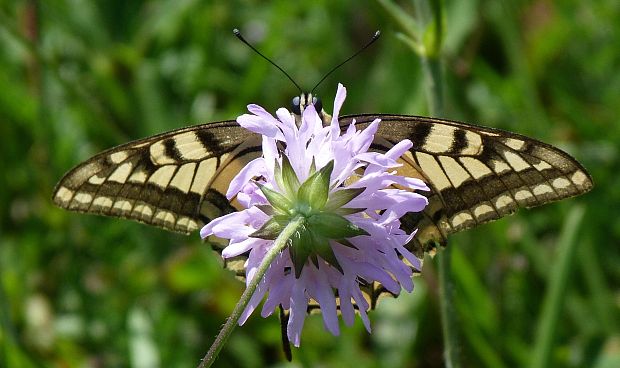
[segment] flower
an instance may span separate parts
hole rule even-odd
[[[339,335],[336,292],[343,321],[348,325],[353,324],[355,315],[354,302],[366,328],[370,333],[370,325],[367,312],[370,307],[360,288],[360,282],[380,282],[390,293],[397,294],[402,290],[413,291],[412,268],[420,270],[421,261],[405,247],[416,233],[407,234],[400,227],[400,217],[409,212],[421,212],[428,203],[427,199],[416,191],[429,189],[421,180],[397,175],[398,158],[413,146],[409,139],[400,142],[384,153],[368,152],[380,122],[377,118],[365,130],[357,131],[354,120],[345,132],[341,132],[338,116],[346,95],[346,89],[339,83],[334,106],[334,114],[330,124],[326,127],[312,104],[304,108],[298,127],[294,115],[284,108],[277,110],[275,117],[257,105],[248,105],[249,114],[241,115],[236,121],[248,130],[262,135],[263,156],[248,163],[231,182],[226,196],[229,200],[235,197],[245,209],[213,220],[200,230],[203,238],[213,235],[230,240],[222,254],[225,259],[247,253],[246,279],[249,284],[263,258],[280,232],[293,217],[302,216],[304,223],[290,240],[287,249],[278,255],[265,274],[239,321],[242,325],[267,295],[260,314],[265,318],[279,305],[290,312],[287,333],[291,342],[297,347],[311,298],[320,305],[325,327],[334,335]]]

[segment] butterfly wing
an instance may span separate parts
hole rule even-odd
[[[385,151],[403,139],[410,139],[414,146],[404,156],[400,174],[421,179],[431,187],[428,207],[420,214],[410,214],[402,220],[407,230],[419,229],[416,239],[416,251],[428,250],[436,243],[443,244],[449,234],[468,229],[513,213],[519,208],[528,208],[589,192],[593,185],[590,175],[574,158],[557,148],[534,139],[510,132],[452,121],[424,117],[392,115],[358,115],[342,117],[341,122],[346,125],[354,118],[357,122],[356,126],[361,129],[377,118],[381,119],[373,148],[379,151]]]
[[[105,151],[78,165],[63,177],[54,190],[53,201],[63,209],[131,219],[177,232],[188,233],[196,230],[212,219],[235,210],[224,195],[231,179],[249,160],[260,155],[260,137],[242,128],[233,120],[184,128],[128,143]]]

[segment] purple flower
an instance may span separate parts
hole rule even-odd
[[[398,294],[402,287],[409,292],[413,290],[412,268],[421,268],[420,260],[404,247],[416,233],[406,234],[400,227],[400,217],[409,212],[421,212],[429,202],[416,191],[429,189],[421,180],[396,175],[397,159],[413,146],[409,140],[404,140],[385,153],[368,152],[380,121],[375,119],[365,130],[357,131],[353,122],[343,134],[338,119],[338,114],[346,96],[346,89],[339,83],[331,124],[326,127],[312,104],[305,108],[298,127],[294,115],[284,108],[278,110],[275,117],[256,104],[247,106],[250,113],[238,117],[237,122],[248,130],[262,135],[263,156],[252,161],[240,171],[231,183],[227,193],[229,199],[235,197],[245,210],[215,219],[200,230],[202,238],[213,235],[230,240],[221,255],[226,258],[248,253],[246,279],[249,284],[264,256],[273,245],[275,238],[293,217],[302,216],[304,223],[290,240],[288,248],[277,256],[253,295],[239,322],[243,324],[267,294],[261,313],[263,317],[270,315],[279,304],[291,313],[286,331],[292,343],[298,346],[310,299],[320,304],[325,327],[334,335],[339,335],[339,328],[335,290],[339,296],[342,318],[348,326],[354,322],[356,304],[366,330],[371,331],[367,313],[369,306],[360,289],[360,281],[371,283],[378,280],[390,293]]]

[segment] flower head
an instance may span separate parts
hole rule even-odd
[[[257,105],[248,105],[249,112],[236,120],[242,126],[262,136],[263,156],[248,163],[231,182],[227,194],[228,199],[235,198],[246,209],[213,220],[200,231],[203,238],[212,235],[231,240],[221,255],[226,258],[247,254],[246,279],[249,284],[268,249],[273,246],[274,240],[291,219],[301,217],[304,223],[289,241],[288,250],[280,253],[264,276],[240,320],[241,325],[257,307],[267,293],[261,313],[266,318],[279,305],[291,312],[286,332],[293,345],[299,346],[301,333],[310,300],[316,301],[320,306],[326,328],[336,336],[339,332],[336,291],[343,320],[348,326],[354,322],[354,303],[366,328],[371,331],[367,313],[370,307],[360,288],[361,283],[379,282],[391,293],[398,294],[402,288],[408,291],[413,289],[412,268],[420,269],[420,260],[404,247],[416,233],[407,234],[400,227],[400,218],[408,212],[421,212],[429,202],[415,190],[429,190],[421,180],[397,175],[395,169],[400,165],[396,160],[413,145],[409,140],[402,141],[384,153],[368,152],[380,121],[375,119],[365,130],[357,131],[354,120],[343,134],[338,119],[338,114],[346,96],[346,89],[339,84],[334,106],[334,114],[330,125],[326,126],[312,104],[305,108],[298,127],[294,115],[284,108],[277,110],[276,118]]]

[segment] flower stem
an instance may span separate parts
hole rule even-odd
[[[442,20],[443,2],[439,1],[433,3],[423,0],[415,0],[415,5],[419,23],[424,26],[430,24],[434,27],[434,43],[424,45],[423,52],[419,52],[422,65],[429,112],[432,117],[444,117],[443,70],[441,60]],[[440,312],[444,345],[444,358],[446,367],[451,368],[460,367],[459,353],[458,332],[456,320],[456,313],[454,305],[453,290],[454,286],[451,275],[451,247],[446,247],[436,254],[439,279],[439,294]],[[423,36],[417,39],[424,40]]]
[[[256,289],[272,262],[278,254],[286,248],[288,241],[295,232],[304,222],[303,216],[297,216],[290,221],[274,242],[273,247],[268,251],[254,276],[246,288],[236,306],[219,333],[211,347],[198,366],[198,368],[203,368],[210,367],[216,359],[221,349],[228,339],[239,320],[241,315],[245,309]]]
[[[529,367],[542,368],[552,366],[553,344],[555,335],[556,335],[562,312],[565,308],[566,295],[569,289],[570,281],[574,268],[574,262],[579,244],[578,240],[579,229],[585,213],[585,208],[581,206],[575,206],[568,214],[558,242],[557,255],[549,276],[549,288],[546,293],[542,311],[537,324],[537,332],[531,360]]]
[[[451,247],[446,247],[437,255],[438,261],[440,312],[444,345],[444,357],[446,368],[456,368],[460,366],[458,354],[458,338],[455,315],[456,313],[453,301],[453,284],[451,276]]]
[[[437,253],[438,263],[440,308],[440,312],[444,345],[444,359],[447,368],[455,368],[460,366],[458,350],[458,332],[456,320],[456,312],[454,306],[453,289],[454,287],[451,275],[451,247],[446,247]],[[443,78],[440,58],[429,58],[422,55],[422,62],[424,73],[427,98],[428,98],[429,112],[433,117],[443,117]]]

